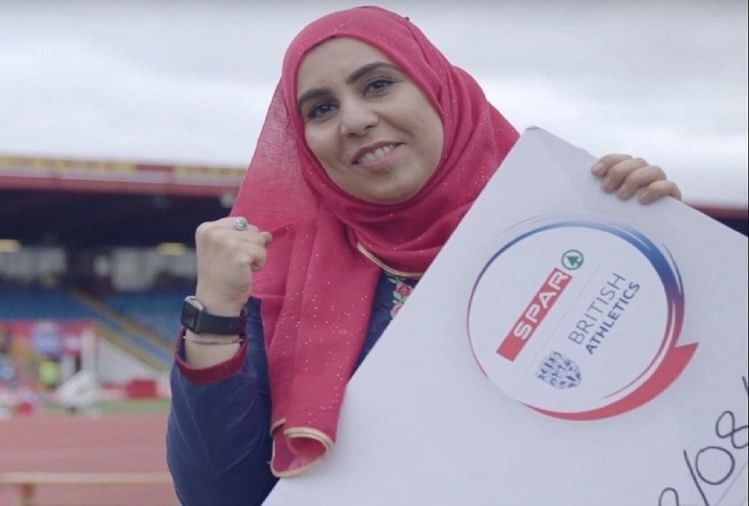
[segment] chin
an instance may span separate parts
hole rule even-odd
[[[371,194],[361,197],[362,199],[372,203],[384,205],[394,205],[402,203],[406,201],[416,194],[413,192],[392,193],[391,192],[386,194]]]

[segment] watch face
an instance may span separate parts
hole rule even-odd
[[[193,297],[187,297],[184,302],[181,318],[181,323],[187,328],[193,331],[196,331],[196,324],[199,313],[202,309],[202,305]]]

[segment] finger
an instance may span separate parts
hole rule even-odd
[[[242,232],[248,231],[252,233],[261,234],[263,237],[263,244],[267,244],[271,242],[273,238],[271,233],[266,231],[262,231],[256,226],[250,223],[247,224],[247,228],[243,230],[238,230],[235,226],[236,221],[238,217],[233,217],[231,216],[226,218],[219,220],[224,226],[229,225],[233,229]]]
[[[602,189],[606,192],[612,192],[617,190],[622,184],[625,179],[634,171],[648,165],[646,161],[640,158],[630,158],[617,163],[608,169],[607,173],[602,182]]]
[[[203,222],[196,228],[195,237],[197,242],[200,238],[213,239],[220,236],[229,231],[247,233],[245,232],[256,233],[260,231],[255,226],[248,224],[246,229],[242,230],[238,230],[235,226],[237,218],[233,217],[226,217],[215,221]]]
[[[261,269],[265,266],[267,259],[267,250],[262,246],[255,244],[253,244],[247,247],[246,252],[248,254],[249,260],[248,262],[252,271],[256,271]]]
[[[668,180],[657,180],[645,187],[643,192],[639,195],[639,201],[643,204],[649,204],[665,196],[670,196],[680,201],[682,197],[679,187],[672,181]]]
[[[245,229],[239,230],[241,229],[236,228],[236,222],[237,218],[232,216],[215,221],[217,222],[213,222],[219,225],[222,231],[231,230],[235,232],[239,232],[243,235],[248,237],[255,242],[263,246],[269,244],[273,238],[271,233],[266,231],[262,231],[256,226],[248,223]]]
[[[594,174],[598,176],[604,176],[608,171],[611,167],[622,161],[633,158],[629,155],[625,154],[608,154],[598,159],[591,169]]]
[[[267,246],[272,240],[272,236],[269,232],[251,231],[246,231],[239,234],[232,234],[233,239],[241,241],[242,244],[254,244],[263,247]]]
[[[243,267],[250,267],[253,271],[256,266],[262,267],[265,263],[267,253],[265,248],[257,244],[248,242],[242,243],[235,243],[229,256],[227,256],[224,265],[231,270]]]
[[[221,228],[230,229],[241,232],[249,231],[253,231],[258,232],[259,230],[257,227],[248,221],[242,216],[238,216],[234,215],[232,216],[228,216],[215,221],[215,223],[221,226]],[[246,228],[238,228],[238,223],[240,220],[244,220],[246,224]]]
[[[620,199],[625,200],[629,199],[639,190],[658,180],[665,180],[666,176],[664,172],[660,167],[649,165],[632,171],[624,180],[617,191],[617,195]]]

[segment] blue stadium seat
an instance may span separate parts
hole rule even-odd
[[[155,331],[168,343],[172,343],[180,327],[179,320],[183,300],[191,292],[173,290],[171,291],[156,291],[116,294],[105,298],[105,302],[120,313]]]
[[[141,335],[127,331],[119,322],[105,314],[87,306],[64,289],[55,289],[30,288],[11,286],[0,286],[0,320],[42,320],[47,319],[56,320],[91,319],[99,322],[149,355],[157,359],[166,366],[172,359],[169,349],[176,335],[180,306],[178,306],[176,317],[173,310],[171,318],[174,330],[162,346],[158,346],[148,339]],[[164,316],[165,323],[168,317]]]

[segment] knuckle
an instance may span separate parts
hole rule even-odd
[[[231,260],[233,264],[239,266],[248,265],[251,261],[251,255],[243,251],[239,250],[235,250],[231,256]]]
[[[631,158],[629,155],[620,153],[610,153],[604,156],[603,156],[601,160],[610,163],[615,163]]]
[[[257,244],[253,244],[249,249],[248,247],[248,252],[253,259],[265,258],[267,254],[267,250],[261,245]]]
[[[199,236],[205,234],[206,230],[210,223],[206,222],[202,222],[197,226],[196,231],[196,236]]]
[[[626,165],[621,163],[615,165],[610,169],[609,174],[614,181],[620,181],[624,179],[630,172],[630,171]]]
[[[665,192],[674,195],[680,195],[680,191],[677,185],[674,183],[670,181],[665,181],[668,183],[665,188],[666,188]]]
[[[264,265],[267,258],[267,250],[263,246],[259,245],[255,245],[249,250],[250,262],[253,266],[260,266]]]
[[[195,234],[196,241],[200,241],[210,237],[214,228],[215,222],[201,222],[196,229]]]
[[[252,244],[256,245],[259,247],[263,248],[267,242],[266,237],[262,232],[257,231],[252,233],[251,240]]]
[[[648,173],[643,171],[633,170],[627,176],[625,180],[628,184],[635,186],[640,186],[648,183],[651,179]]]
[[[658,179],[666,180],[667,176],[664,170],[659,166],[652,166],[653,171],[654,171],[657,176]]]

